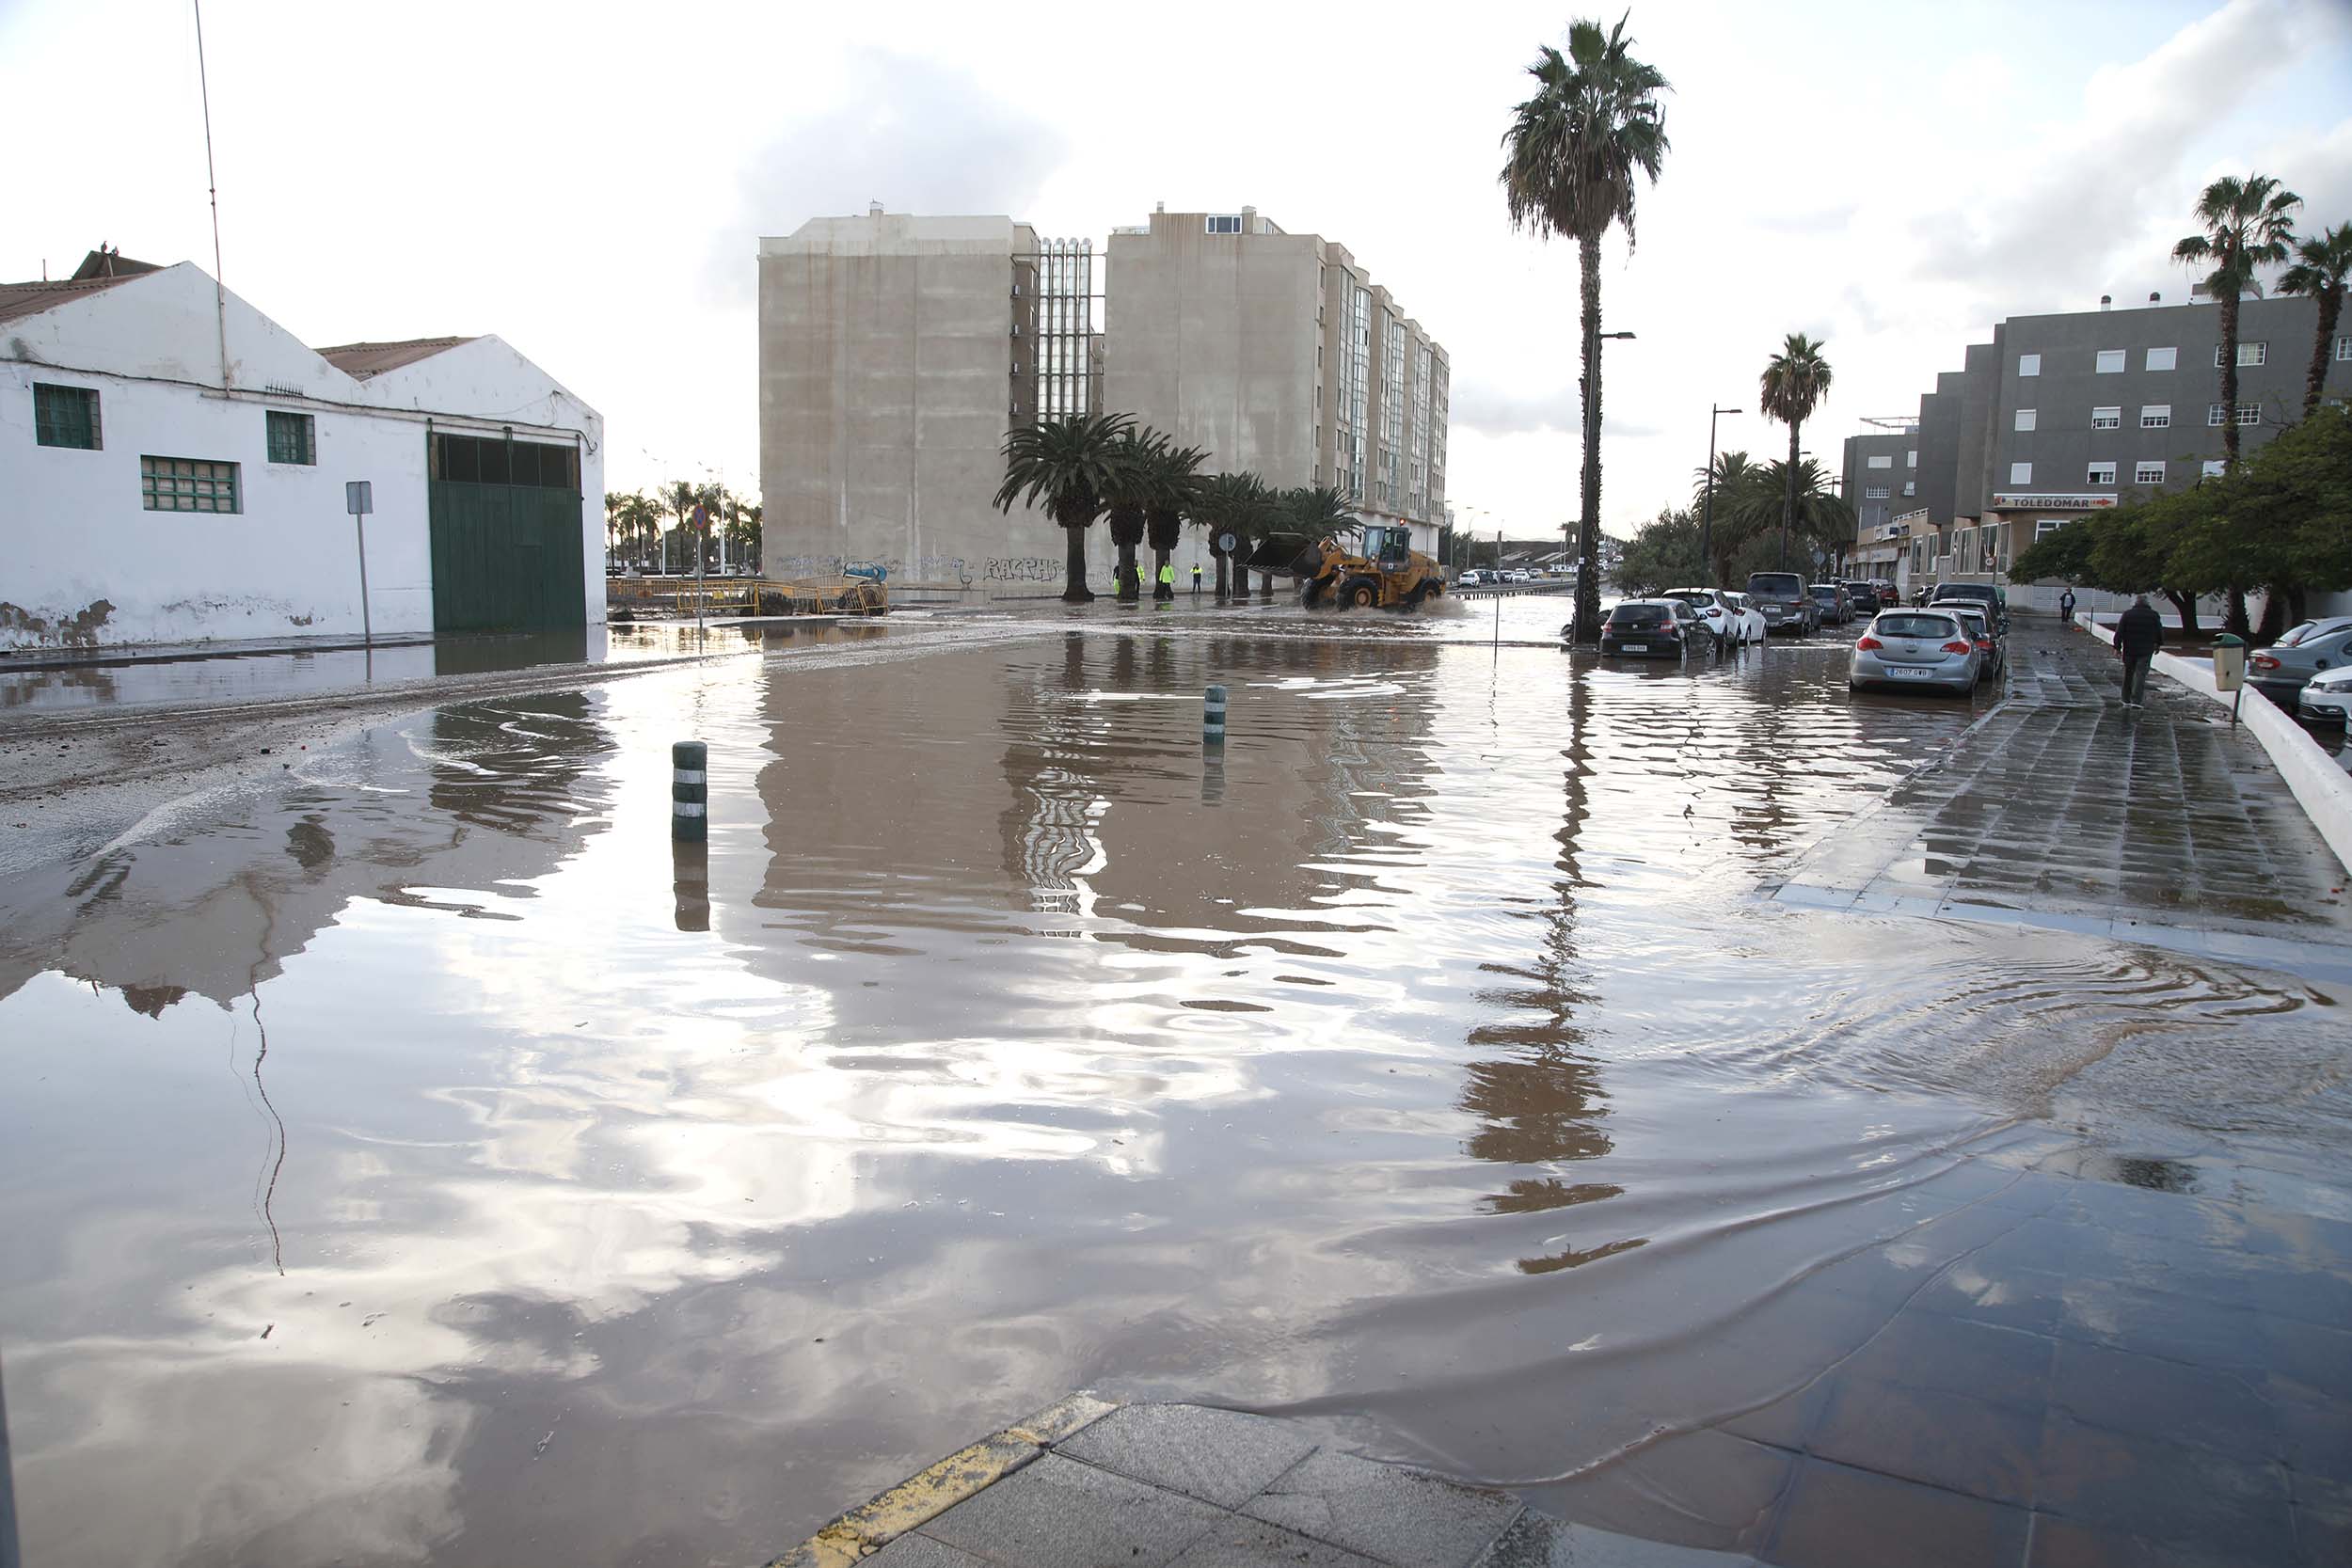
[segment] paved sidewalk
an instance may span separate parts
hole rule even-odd
[[[1546,1517],[1509,1494],[1331,1450],[1289,1422],[1178,1402],[1114,1405],[1081,1392],[970,1446],[835,1520],[772,1568],[826,1568],[864,1560],[882,1568],[1746,1568],[1754,1558],[1633,1539]]]
[[[2121,706],[2121,665],[2105,644],[2056,623],[2020,617],[2010,641],[2010,696],[1964,736],[1947,759],[1896,786],[1882,804],[1815,847],[1774,894],[1781,903],[1881,913],[1910,913],[2051,927],[2352,979],[2352,904],[2344,869],[2289,792],[2262,747],[2210,700],[2152,677],[2145,709]]]

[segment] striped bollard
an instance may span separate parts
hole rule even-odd
[[[1222,745],[1226,735],[1227,706],[1227,689],[1222,685],[1207,686],[1204,695],[1203,724],[1203,745]]]
[[[697,741],[680,741],[673,744],[673,800],[672,837],[678,840],[704,840],[707,836],[707,744]]]

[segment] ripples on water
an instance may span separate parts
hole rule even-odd
[[[2313,992],[2091,940],[1783,911],[1753,890],[1961,732],[1968,705],[1849,699],[1838,650],[1777,648],[1705,670],[1577,668],[1552,648],[1469,644],[1462,617],[1421,630],[1254,610],[1216,623],[991,618],[404,720],[319,757],[267,806],[4,888],[0,1297],[25,1522],[35,1561],[628,1560],[634,1551],[750,1562],[972,1434],[1080,1385],[1209,1399],[1361,1421],[1364,1441],[1502,1479],[1558,1474],[1787,1375],[1819,1349],[1788,1288],[1858,1246],[1995,1192],[2052,1140],[2037,1118],[2140,1117],[2297,1156],[2345,1130]],[[668,742],[706,738],[714,782],[707,848],[667,841]],[[1232,688],[1232,741],[1203,754],[1196,694],[1212,679]],[[2256,1093],[2210,1094],[2217,1029]],[[1506,606],[1506,628],[1538,641],[1565,602]]]

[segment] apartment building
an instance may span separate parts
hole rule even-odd
[[[1151,214],[1149,223],[1115,230],[1104,251],[1088,240],[1050,239],[1006,216],[931,216],[887,213],[878,205],[860,216],[811,218],[787,237],[762,239],[759,253],[759,409],[766,566],[783,575],[834,572],[855,561],[887,565],[894,584],[987,596],[1034,595],[1061,590],[1062,532],[1041,511],[994,508],[1006,433],[1039,418],[1115,409],[1206,451],[1209,470],[1251,470],[1274,487],[1327,484],[1352,498],[1367,520],[1409,523],[1418,546],[1436,554],[1444,524],[1450,367],[1444,351],[1341,245],[1287,231],[1254,211]],[[1181,577],[1206,547],[1189,536],[1176,562]]]
[[[1365,520],[1407,524],[1417,547],[1435,554],[1445,519],[1446,428],[1450,401],[1450,362],[1443,349],[1343,245],[1316,235],[1290,233],[1251,207],[1230,213],[1152,213],[1147,224],[1113,230],[1107,248],[1104,404],[1208,451],[1210,468],[1254,471],[1271,486],[1327,485],[1350,498]]]
[[[1863,511],[1880,480],[1867,467],[1887,445],[1878,430],[1847,439],[1848,494],[1857,498],[1857,559],[1893,559],[1903,579],[1996,578],[2022,549],[2057,528],[2140,494],[2180,487],[2220,470],[2226,424],[2235,422],[2248,453],[2300,417],[2316,316],[2316,302],[2303,298],[2249,298],[2240,302],[2237,403],[2226,409],[2219,399],[2219,309],[2200,293],[2173,306],[2153,295],[2141,307],[2117,310],[2104,298],[2097,310],[2009,318],[1994,328],[1992,342],[1968,345],[1962,371],[1942,373],[1917,414],[1916,505],[1883,519]],[[2324,396],[2352,397],[2352,332],[2331,342]]]
[[[1856,513],[1856,536],[1851,558],[1854,573],[1874,577],[1891,575],[1904,521],[1918,510],[1919,422],[1914,416],[1865,418],[1867,429],[1845,441],[1843,490]]]

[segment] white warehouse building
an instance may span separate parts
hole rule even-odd
[[[191,263],[155,267],[101,249],[71,279],[0,286],[0,650],[224,640],[337,640],[359,637],[577,629],[604,621],[602,419],[580,399],[494,335],[311,349]],[[369,482],[373,512],[364,519],[366,604],[363,617],[358,531],[346,510],[346,483]]]

